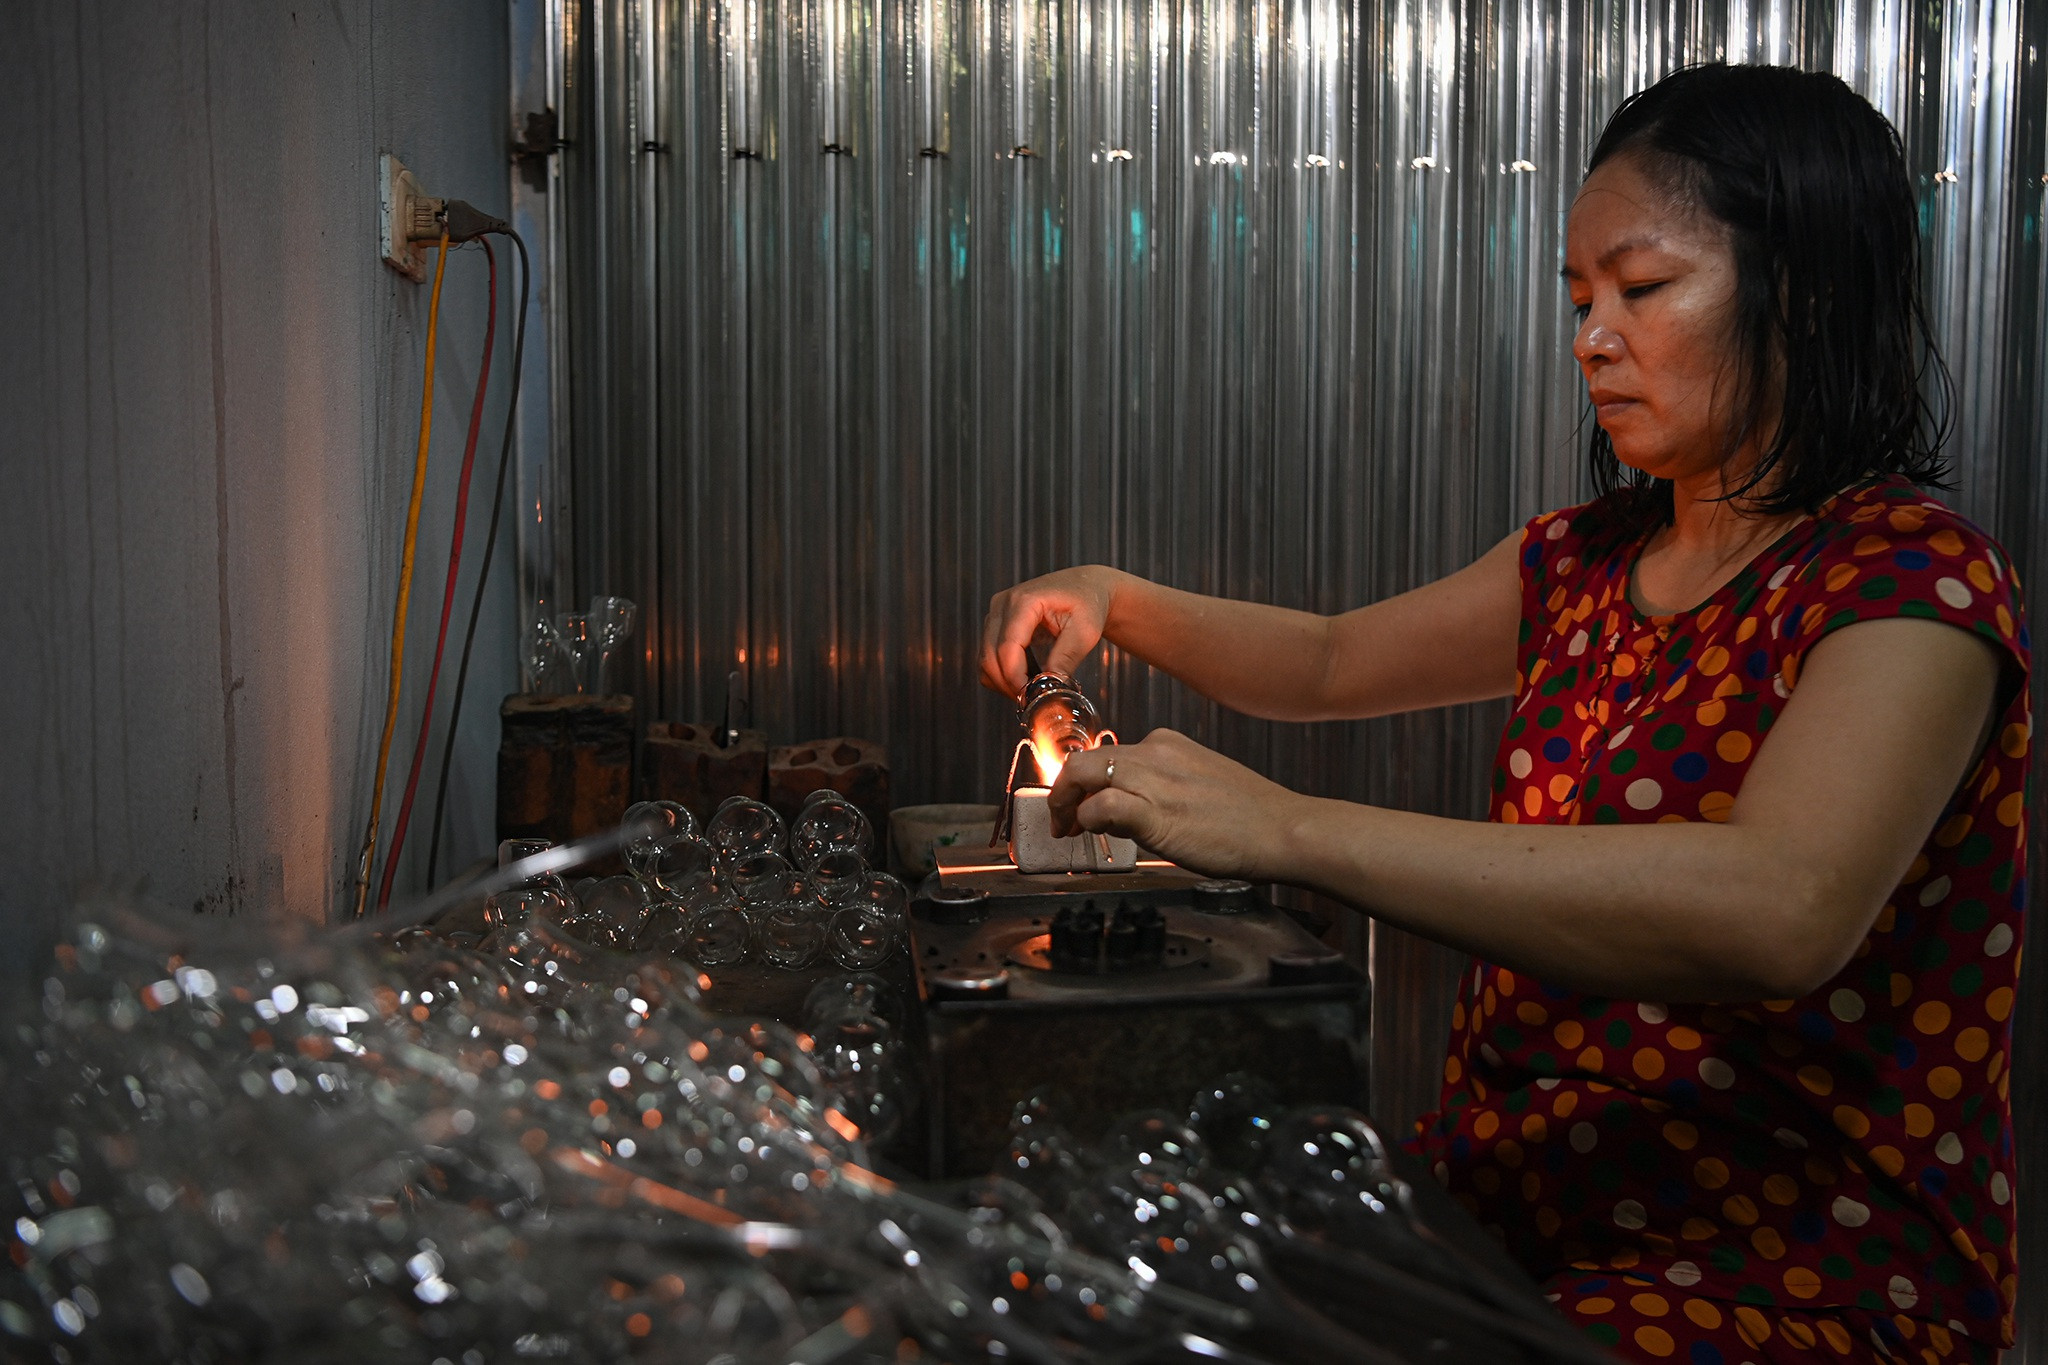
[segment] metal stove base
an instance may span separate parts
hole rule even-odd
[[[1094,1141],[1119,1117],[1140,1109],[1161,1109],[1184,1116],[1196,1091],[1234,1071],[1257,1075],[1290,1104],[1325,1102],[1366,1108],[1370,997],[1366,979],[1253,889],[1196,892],[1202,878],[1157,861],[1132,873],[1032,876],[969,852],[927,880],[912,908],[912,945],[925,1031],[930,1175],[936,1178],[985,1174],[997,1168],[1008,1149],[1010,1117],[1019,1101],[1048,1090],[1057,1094],[1056,1109],[1080,1141]],[[1126,970],[1054,971],[1044,945],[1054,914],[1092,899],[1107,916],[1118,902],[1156,906],[1166,922],[1166,950],[1153,968]]]

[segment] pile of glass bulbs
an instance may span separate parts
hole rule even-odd
[[[1457,1265],[1417,1232],[1371,1125],[1345,1110],[1287,1111],[1253,1080],[1221,1081],[1179,1114],[1136,1114],[1093,1145],[1062,1131],[1054,1102],[1021,1103],[1001,1171],[940,1195],[877,1174],[868,1146],[895,1119],[887,1074],[904,1003],[880,977],[857,973],[820,982],[804,1007],[804,1031],[702,1011],[696,964],[662,947],[619,952],[576,932],[617,905],[535,882],[495,897],[491,930],[479,944],[416,927],[378,936],[359,926],[289,942],[251,921],[150,913],[126,902],[83,906],[36,989],[0,1034],[0,1145],[9,1259],[0,1269],[0,1359],[81,1362],[721,1362],[1402,1359],[1368,1340],[1380,1315],[1420,1302],[1470,1325],[1513,1315],[1466,1301]],[[657,882],[694,854],[663,845],[632,857]],[[1304,1301],[1301,1267],[1342,1293]],[[814,829],[800,821],[798,857],[818,869]],[[711,833],[742,845],[738,816]]]
[[[662,951],[710,969],[752,960],[795,972],[828,961],[855,972],[887,962],[905,944],[909,893],[897,879],[868,865],[875,839],[863,812],[839,794],[825,789],[811,794],[786,838],[781,815],[761,802],[739,796],[725,801],[701,835],[688,809],[674,802],[645,802],[627,811],[627,825],[641,831],[625,848],[630,875],[568,884],[549,877],[495,897],[487,914],[495,929],[514,930],[536,915],[561,924],[579,937],[604,948]],[[500,850],[503,862],[546,848],[543,842],[514,840]]]

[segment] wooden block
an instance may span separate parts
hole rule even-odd
[[[657,720],[647,726],[642,753],[640,800],[675,800],[689,809],[702,825],[708,822],[723,801],[735,795],[765,800],[768,752],[763,732],[742,729],[732,746],[720,748],[715,741],[716,726]]]
[[[632,696],[545,696],[514,693],[501,704],[501,740],[498,769],[497,820],[499,838],[543,838],[562,843],[618,825],[631,799],[635,705]]]
[[[816,789],[831,789],[850,799],[867,817],[876,839],[874,856],[878,866],[883,858],[890,806],[890,781],[886,748],[874,741],[847,737],[832,737],[770,750],[767,774],[767,802],[791,822],[799,815],[804,797]]]

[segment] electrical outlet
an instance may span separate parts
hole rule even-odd
[[[415,282],[425,281],[425,258],[422,242],[438,240],[441,231],[439,217],[446,201],[428,196],[419,179],[389,152],[380,155],[380,249],[383,262]]]

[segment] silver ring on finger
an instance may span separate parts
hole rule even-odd
[[[1105,772],[1105,785],[1109,787],[1114,787],[1115,761],[1113,758],[1107,762]]]

